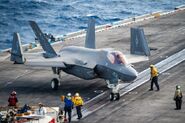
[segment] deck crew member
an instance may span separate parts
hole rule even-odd
[[[176,86],[175,96],[174,94],[174,99],[176,103],[176,110],[180,110],[181,108],[182,103],[182,99],[183,95],[182,97],[182,92],[179,85]]]
[[[71,93],[68,93],[64,100],[65,105],[64,108],[65,113],[64,116],[66,120],[66,115],[68,112],[68,122],[71,122],[71,117],[73,106],[72,98],[71,97]]]
[[[40,102],[39,105],[38,113],[36,114],[41,115],[46,115],[47,112],[45,107],[43,106],[45,105]]]
[[[82,97],[78,94],[80,93],[76,93],[74,97],[73,96],[73,101],[76,108],[77,116],[78,116],[77,119],[81,119],[82,118],[81,107],[83,106],[83,102],[84,104]]]
[[[153,65],[150,65],[151,75],[151,79],[150,77],[151,82],[151,86],[150,91],[154,90],[153,89],[153,85],[154,83],[157,89],[158,92],[160,90],[158,82],[158,72],[157,68]]]
[[[16,96],[16,91],[12,91],[12,92],[9,97],[8,102],[9,102],[8,106],[16,106],[18,102],[18,100]]]

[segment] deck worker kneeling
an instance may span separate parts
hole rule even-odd
[[[77,115],[78,115],[77,119],[81,119],[82,118],[81,107],[83,106],[83,102],[84,104],[82,97],[78,94],[80,93],[76,93],[74,97],[73,98],[74,105],[76,106]]]
[[[176,103],[176,110],[180,110],[181,108],[182,103],[182,99],[183,95],[182,97],[182,92],[179,85],[176,86],[175,96],[174,94],[174,99]]]
[[[151,79],[150,77],[151,81],[151,86],[150,91],[154,90],[153,89],[153,85],[154,83],[157,88],[157,92],[158,91],[160,90],[158,82],[158,72],[157,68],[153,65],[150,65],[151,73]]]

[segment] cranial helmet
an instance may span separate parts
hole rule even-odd
[[[75,93],[75,96],[79,96],[79,93]]]
[[[70,97],[71,97],[71,93],[68,93],[67,96]]]
[[[152,64],[149,66],[152,68],[155,66]]]
[[[41,102],[37,103],[41,106],[43,106],[43,104]]]
[[[12,95],[16,95],[16,91],[12,91],[11,95],[12,93]]]
[[[178,85],[177,84],[176,89],[180,89],[180,86]]]

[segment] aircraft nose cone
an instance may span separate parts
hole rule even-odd
[[[130,67],[129,68],[129,73],[128,73],[131,79],[133,80],[137,78],[138,74],[138,73],[134,68]]]

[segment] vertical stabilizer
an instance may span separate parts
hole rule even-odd
[[[144,32],[142,28],[131,28],[131,54],[142,55],[150,56],[150,49],[149,49],[147,41],[145,37]]]
[[[46,53],[45,52],[44,57],[49,58],[56,57],[57,55],[53,48],[52,47],[49,43],[47,39],[44,35],[40,28],[39,27],[36,23],[37,22],[31,21],[29,21],[30,25],[31,26],[33,30],[41,45],[43,49]]]
[[[13,61],[15,62],[13,63],[23,64],[24,62],[24,58],[22,50],[20,37],[18,33],[14,33],[13,38],[12,47],[11,51],[11,55],[10,60]]]
[[[90,48],[95,49],[96,48],[95,43],[95,21],[91,16],[88,21],[88,26],[86,34],[85,46],[86,48]]]

